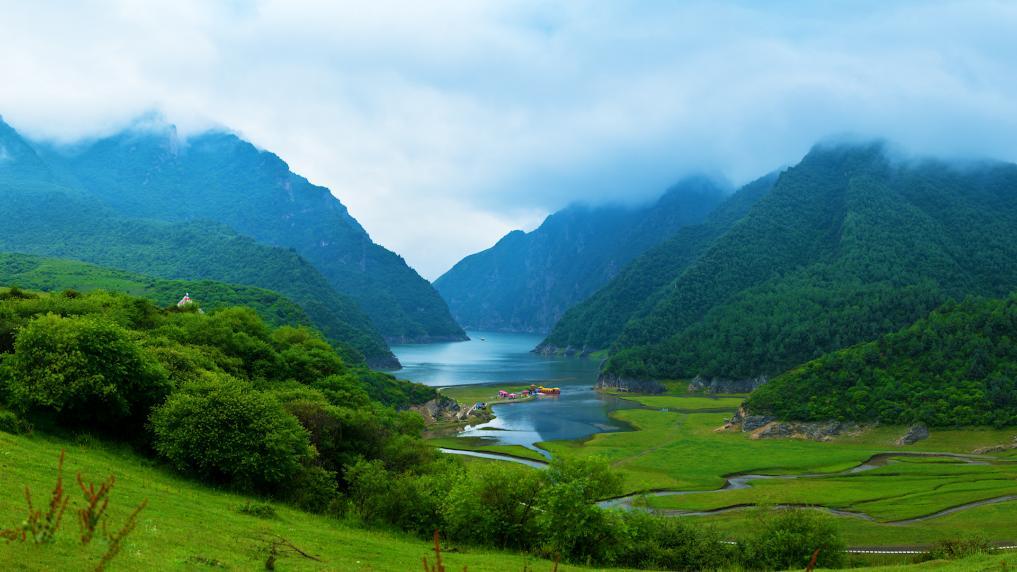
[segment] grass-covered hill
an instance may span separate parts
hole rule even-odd
[[[83,193],[47,181],[13,180],[0,170],[0,217],[4,222],[4,232],[0,234],[0,250],[79,260],[160,278],[190,280],[212,280],[241,285],[249,285],[278,292],[297,303],[328,338],[347,344],[363,354],[370,364],[377,366],[394,366],[398,363],[369,319],[352,299],[340,295],[316,269],[291,250],[259,244],[219,224],[202,221],[172,223],[123,217]]]
[[[328,189],[317,186],[295,173],[275,154],[262,150],[229,132],[208,132],[185,139],[176,135],[175,128],[153,119],[144,124],[96,141],[84,142],[71,148],[36,145],[62,184],[81,189],[125,216],[172,221],[213,220],[262,243],[292,249],[314,266],[337,291],[356,300],[386,339],[404,341],[455,340],[466,337],[437,292],[396,254],[376,244]]]
[[[122,292],[150,300],[163,307],[176,303],[185,294],[190,293],[193,298],[200,299],[200,306],[205,312],[235,306],[246,306],[255,310],[271,326],[293,325],[312,326],[312,322],[301,307],[281,294],[261,288],[207,280],[177,280],[157,278],[72,260],[13,253],[0,253],[0,284],[50,292],[69,289],[85,292],[99,289],[116,292]]]
[[[699,223],[723,198],[724,191],[718,184],[704,177],[695,177],[680,181],[653,203],[636,208],[616,205],[594,207],[575,205],[552,214],[533,232],[513,231],[487,250],[466,257],[433,283],[448,303],[455,318],[467,328],[547,333],[567,309],[584,299],[613,277],[629,260],[688,225]]]
[[[776,374],[834,350],[869,340],[911,324],[947,300],[971,295],[1004,296],[1017,286],[1017,240],[1017,165],[994,163],[959,166],[933,161],[908,162],[891,160],[882,144],[818,146],[794,167],[782,172],[771,190],[725,233],[714,240],[687,267],[652,294],[653,308],[630,319],[615,341],[604,372],[628,378],[680,378],[700,375],[734,378]]]
[[[1000,427],[1017,425],[1017,293],[1004,299],[970,300],[949,303],[908,327],[873,341],[840,350],[799,366],[775,378],[754,392],[747,401],[747,408],[756,413],[797,420],[817,420],[836,419],[897,424],[920,422],[935,426],[995,425]]]

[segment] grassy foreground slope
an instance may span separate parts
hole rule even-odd
[[[0,529],[20,524],[26,514],[22,487],[28,484],[38,505],[46,501],[55,481],[57,460],[61,449],[66,449],[65,484],[77,498],[74,476],[79,470],[86,479],[99,480],[112,473],[117,479],[109,509],[113,522],[119,524],[138,503],[148,498],[148,505],[111,568],[117,570],[263,569],[267,554],[259,537],[272,534],[283,536],[299,548],[322,559],[322,563],[291,556],[277,562],[280,570],[404,571],[421,569],[421,558],[433,555],[427,542],[412,537],[357,528],[336,519],[301,512],[282,504],[272,504],[278,516],[273,519],[261,519],[241,513],[238,509],[249,501],[264,502],[258,499],[209,488],[173,474],[121,448],[106,446],[86,437],[73,441],[41,436],[17,436],[0,432]],[[77,527],[69,510],[54,545],[44,546],[25,543],[0,544],[0,570],[91,570],[99,562],[104,546],[101,542],[83,550],[76,541]],[[442,554],[449,570],[494,571],[522,570],[527,563],[533,570],[550,570],[553,563],[512,554],[458,547],[456,552]],[[561,564],[558,570],[579,570],[583,568]]]
[[[278,534],[323,562],[288,556],[276,563],[279,570],[403,571],[420,569],[423,556],[434,557],[429,543],[409,536],[362,529],[337,519],[300,512],[282,504],[268,503],[276,510],[276,518],[260,519],[238,511],[249,502],[264,503],[263,500],[206,487],[176,475],[120,447],[104,445],[91,438],[64,439],[40,436],[18,436],[0,432],[0,529],[19,524],[24,517],[23,485],[30,486],[35,499],[46,499],[54,484],[59,450],[66,449],[65,484],[73,487],[73,477],[78,472],[91,481],[113,474],[117,477],[109,512],[114,523],[121,523],[133,507],[147,498],[148,506],[141,513],[136,530],[129,536],[119,556],[113,561],[112,570],[262,570],[266,555],[261,537]],[[101,542],[83,550],[76,541],[76,527],[69,512],[54,544],[43,546],[27,543],[0,544],[0,570],[92,570],[102,556]],[[552,562],[508,553],[457,546],[453,552],[445,551],[442,557],[449,570],[494,571],[552,570]],[[878,570],[998,570],[1001,562],[1017,566],[1017,553],[976,556],[965,560],[883,568]],[[705,519],[735,537],[746,531],[746,520],[729,516]],[[570,571],[594,569],[561,564],[558,570]],[[849,542],[858,536],[846,531]]]

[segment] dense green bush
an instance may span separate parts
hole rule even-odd
[[[13,412],[0,409],[0,431],[15,434],[30,433],[32,428],[30,424]]]
[[[722,537],[715,529],[684,519],[652,515],[641,511],[628,511],[614,517],[619,520],[615,526],[616,534],[613,544],[617,546],[612,562],[615,566],[667,570],[695,571],[724,569],[733,565],[737,560],[738,555],[735,548],[721,543]]]
[[[490,463],[477,466],[470,479],[461,479],[451,488],[443,510],[443,514],[449,537],[458,542],[482,545],[486,544],[501,547],[514,547],[531,543],[538,535],[536,503],[543,483],[543,475],[530,469],[508,463]]]
[[[12,401],[15,406],[25,411],[41,411],[58,413],[62,422],[113,428],[129,419],[139,424],[153,405],[164,399],[171,389],[171,383],[164,369],[136,341],[127,330],[101,317],[91,316],[65,317],[49,314],[31,321],[18,333],[13,356],[10,360]]]
[[[744,551],[743,560],[750,569],[769,570],[804,569],[808,564],[815,550],[820,550],[817,565],[822,568],[834,568],[842,566],[845,560],[844,551],[845,545],[834,522],[831,518],[811,510],[803,509],[781,510],[780,512],[762,520],[760,530],[743,547]]]
[[[216,482],[232,483],[244,488],[272,490],[298,476],[305,465],[313,459],[314,451],[309,442],[307,433],[295,418],[284,411],[275,399],[252,388],[249,384],[225,375],[208,374],[205,380],[189,384],[177,391],[162,405],[155,410],[151,417],[155,450],[177,468]]]

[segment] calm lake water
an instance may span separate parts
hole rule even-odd
[[[561,396],[543,397],[531,401],[493,406],[496,420],[469,428],[459,435],[486,438],[497,444],[518,444],[537,450],[534,444],[542,441],[583,438],[596,433],[626,429],[623,425],[609,418],[608,413],[616,409],[636,407],[633,403],[597,393],[593,389],[597,377],[598,363],[592,360],[542,357],[530,352],[542,339],[537,335],[470,331],[470,341],[453,343],[393,346],[393,351],[404,366],[396,375],[402,378],[436,387],[477,384],[491,385],[494,392],[499,385],[535,384],[561,388]]]

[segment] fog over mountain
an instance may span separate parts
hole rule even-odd
[[[987,0],[930,2],[736,2],[720,3],[447,2],[415,5],[385,0],[365,5],[279,1],[214,3],[191,0],[160,4],[89,0],[77,3],[3,2],[0,23],[0,114],[34,139],[72,140],[112,133],[148,110],[159,110],[185,133],[225,124],[246,138],[287,158],[294,170],[333,190],[376,241],[398,253],[431,280],[469,253],[487,248],[512,229],[533,230],[547,214],[574,202],[643,202],[686,174],[708,171],[741,185],[779,165],[796,164],[815,141],[840,133],[887,137],[913,152],[952,157],[981,156],[1017,160],[1017,45],[1010,39],[1017,24],[1017,4]]]

